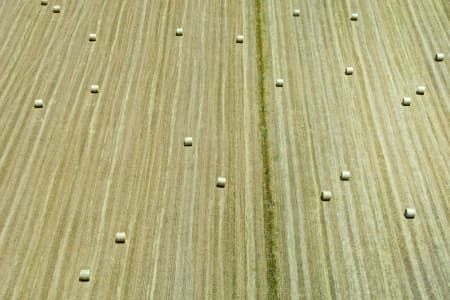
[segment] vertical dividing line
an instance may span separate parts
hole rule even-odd
[[[268,135],[268,131],[266,115],[266,106],[265,73],[266,71],[264,50],[264,35],[266,22],[264,8],[263,4],[264,0],[255,0],[256,32],[257,53],[258,83],[258,98],[260,110],[259,113],[259,120],[261,139],[261,149],[263,161],[263,209],[265,249],[267,270],[267,299],[279,299],[278,284],[278,269],[276,255],[276,243],[275,204],[272,195],[270,159],[270,145]]]

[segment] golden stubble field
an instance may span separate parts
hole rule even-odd
[[[272,157],[274,201],[277,207],[279,291],[281,298],[344,299],[379,299],[422,298],[443,299],[449,295],[450,261],[449,245],[450,142],[449,19],[450,3],[446,1],[293,1],[282,2],[268,0],[266,5],[267,23],[266,58],[271,67],[266,82],[269,111],[268,118]],[[418,213],[414,220],[404,219],[403,212],[406,207],[414,207]],[[330,202],[320,202],[321,190],[331,190],[334,196]],[[340,181],[341,170],[351,170],[352,178],[349,182]],[[447,59],[442,62],[434,61],[435,52],[444,52]],[[411,106],[401,106],[401,100],[405,95],[412,98]],[[275,78],[284,78],[284,88],[275,88]],[[415,95],[418,85],[426,85],[425,95]],[[299,18],[292,17],[291,7],[298,7],[301,13]],[[354,68],[354,74],[348,77],[343,72],[348,65]],[[357,22],[350,22],[351,12],[358,12],[360,16]]]
[[[0,114],[0,263],[1,272],[0,299],[250,299],[273,298],[349,299],[424,298],[444,299],[450,292],[449,216],[450,148],[449,20],[450,4],[446,1],[293,1],[219,1],[49,1],[49,6],[41,6],[39,1],[0,1],[0,103],[3,109]],[[417,213],[415,219],[404,219],[403,209],[415,206]],[[89,267],[92,280],[79,282],[79,271]],[[328,189],[334,194],[331,202],[321,202],[320,191]],[[126,244],[113,243],[117,231],[127,232]],[[353,174],[349,182],[340,181],[339,173],[346,168]],[[225,189],[215,187],[217,176],[227,177]],[[193,136],[193,147],[183,147],[183,137]],[[44,99],[44,108],[37,109],[32,106],[36,98]],[[411,107],[401,106],[403,96],[412,96]],[[444,52],[444,62],[434,62],[435,52]],[[415,95],[417,85],[426,85],[425,95]],[[275,79],[284,78],[284,88],[275,88]],[[350,13],[360,12],[359,21],[350,22]],[[354,75],[344,76],[346,66],[354,66]],[[62,5],[60,14],[51,13],[54,3]],[[98,84],[101,92],[92,95],[90,85]],[[89,33],[97,33],[97,42],[88,42]],[[237,34],[244,34],[244,44],[235,43]],[[292,8],[300,8],[300,17],[292,17]],[[176,27],[183,27],[183,36],[175,36]]]

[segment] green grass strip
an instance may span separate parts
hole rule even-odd
[[[270,159],[270,145],[266,114],[267,110],[265,76],[266,69],[265,60],[265,49],[264,45],[265,21],[264,0],[255,0],[256,20],[257,61],[259,78],[258,79],[259,91],[258,96],[260,108],[259,118],[260,116],[261,147],[263,162],[263,190],[264,228],[265,246],[266,254],[268,299],[279,299],[278,282],[278,269],[276,255],[276,245],[277,243],[275,219],[275,205],[272,195]]]

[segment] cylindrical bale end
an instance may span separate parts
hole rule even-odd
[[[406,218],[414,218],[416,213],[415,209],[413,208],[406,208],[404,212],[405,219]]]
[[[117,232],[115,236],[115,242],[118,243],[125,243],[126,239],[126,235],[125,232]]]
[[[402,105],[405,106],[410,106],[411,104],[411,98],[409,97],[403,97],[402,100]]]
[[[217,179],[216,186],[222,188],[224,188],[226,184],[226,178],[224,177],[218,177]]]
[[[345,72],[346,75],[352,75],[354,71],[353,67],[346,67]]]
[[[242,35],[237,35],[236,39],[236,43],[243,43],[244,41],[244,36]]]
[[[359,16],[359,14],[357,13],[352,13],[351,16],[351,21],[357,21]]]
[[[420,95],[424,95],[426,87],[425,89],[425,86],[418,86],[416,92],[416,94]]]
[[[41,0],[41,5],[45,6],[48,5],[48,0]]]
[[[54,5],[52,9],[53,13],[60,13],[61,11],[61,6],[59,5]]]
[[[321,196],[322,201],[330,201],[332,197],[332,195],[331,191],[322,191]]]
[[[436,61],[443,61],[444,59],[444,53],[436,53],[435,58]]]
[[[185,137],[184,140],[184,146],[189,147],[191,147],[193,144],[193,138],[191,137]]]
[[[43,108],[44,104],[43,100],[41,99],[35,99],[34,102],[34,107],[37,108]]]
[[[99,93],[99,86],[97,85],[91,85],[90,90],[91,93]]]
[[[276,82],[276,87],[283,87],[284,85],[284,80],[282,79],[277,79]]]
[[[181,28],[177,28],[176,31],[176,36],[183,36],[183,29]]]
[[[345,181],[349,181],[351,176],[350,171],[346,170],[344,170],[342,171],[340,176],[341,180]]]
[[[293,16],[295,17],[299,17],[300,15],[300,9],[294,9],[293,12]]]
[[[88,269],[84,269],[80,271],[79,277],[79,281],[83,281],[85,282],[90,280],[90,270]]]
[[[92,33],[90,34],[89,35],[89,41],[93,42],[97,40],[97,38],[96,34]]]

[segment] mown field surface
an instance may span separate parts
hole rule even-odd
[[[384,1],[283,1],[267,0],[117,1],[109,0],[49,1],[50,6],[41,6],[39,1],[0,1],[0,128],[0,239],[1,299],[304,299],[379,299],[420,298],[445,299],[450,293],[450,200],[450,84],[449,78],[450,3],[444,0]],[[79,270],[90,268],[91,281],[78,282]],[[115,232],[126,231],[127,243],[114,244]],[[416,219],[404,219],[403,209],[416,207]],[[223,190],[215,186],[217,176],[226,176],[228,185]],[[351,170],[352,178],[347,183],[339,180],[342,169]],[[333,191],[331,202],[320,201],[321,190]],[[193,136],[194,147],[183,147],[184,136]],[[35,98],[45,99],[42,110],[32,107]],[[412,96],[411,107],[401,106],[403,96]],[[436,51],[447,55],[442,63],[434,61]],[[417,85],[426,85],[425,95],[415,95]],[[63,6],[60,14],[51,13],[53,3]],[[90,94],[91,83],[101,86],[98,94]],[[358,22],[349,21],[353,11],[361,13]],[[343,74],[346,66],[354,66],[353,76]],[[283,88],[274,87],[277,77],[285,80]],[[97,42],[88,42],[88,33],[97,33]],[[244,44],[234,42],[237,34],[244,34]],[[300,17],[292,17],[293,7],[301,9]],[[183,27],[183,37],[175,36],[176,27]]]
[[[450,29],[448,1],[280,1],[268,0],[266,6],[266,61],[271,66],[266,77],[269,127],[272,155],[274,201],[277,207],[279,291],[282,298],[398,299],[403,298],[423,298],[446,299],[450,293],[450,225],[449,221],[450,165],[450,91],[448,50]],[[415,207],[418,215],[412,221],[402,216],[405,207]],[[334,198],[329,202],[320,202],[321,190],[331,190]],[[353,175],[349,182],[339,181],[340,171],[349,169]],[[434,62],[435,52],[445,52],[447,61]],[[412,96],[412,105],[407,107],[400,105],[403,96]],[[418,85],[426,85],[425,96],[414,95]],[[285,88],[275,88],[275,78],[285,79]],[[358,22],[350,22],[350,14],[355,11],[361,13]],[[292,18],[292,7],[300,7],[301,17]],[[347,66],[354,66],[353,76],[346,76],[343,72]]]

